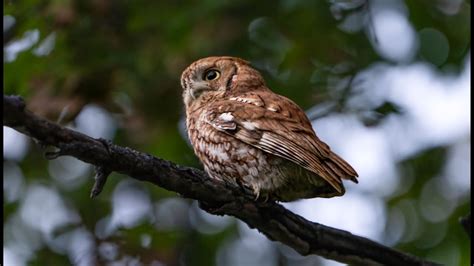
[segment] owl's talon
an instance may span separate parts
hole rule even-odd
[[[258,201],[260,193],[258,190],[256,193],[255,199],[254,197],[254,201]]]
[[[270,197],[268,193],[266,194],[263,195],[265,196],[260,197],[260,192],[258,192],[257,195],[254,200],[257,202],[258,200],[258,202],[267,203],[269,201]]]

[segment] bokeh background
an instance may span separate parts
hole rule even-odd
[[[348,183],[346,196],[340,198],[303,200],[286,204],[288,208],[310,220],[352,232],[406,252],[448,265],[468,265],[470,261],[470,240],[457,220],[470,212],[470,39],[471,1],[453,0],[316,1],[296,0],[262,1],[142,1],[109,0],[23,1],[4,0],[4,93],[22,95],[33,112],[71,128],[181,164],[201,168],[188,143],[183,128],[183,109],[179,79],[182,70],[194,60],[211,55],[230,55],[245,58],[260,70],[273,90],[292,99],[306,110],[318,135],[355,167],[361,177],[358,185]],[[235,218],[209,215],[198,208],[197,203],[155,186],[113,173],[98,199],[89,199],[93,178],[93,167],[67,156],[49,162],[43,158],[43,150],[30,139],[4,126],[3,172],[4,265],[219,265],[342,265],[316,256],[303,257],[284,245],[270,241]]]

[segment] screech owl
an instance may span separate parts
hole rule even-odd
[[[329,146],[318,138],[303,110],[291,100],[273,92],[268,88],[259,72],[251,67],[249,62],[235,57],[222,56],[203,58],[193,63],[183,71],[181,78],[186,115],[187,131],[194,150],[210,177],[246,187],[252,190],[256,198],[260,197],[280,201],[290,201],[306,198],[342,196],[345,192],[341,179],[348,179],[357,183],[357,173],[349,164],[331,150]]]

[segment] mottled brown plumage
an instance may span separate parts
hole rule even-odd
[[[247,187],[251,189],[257,197],[263,197],[281,201],[289,201],[305,198],[341,196],[345,191],[341,179],[349,179],[357,183],[357,173],[348,163],[331,151],[330,147],[318,138],[304,112],[290,99],[274,93],[267,87],[261,75],[244,60],[232,57],[208,57],[192,63],[182,74],[181,81],[186,112],[186,121],[188,133],[195,152],[203,164],[206,171],[211,177]]]

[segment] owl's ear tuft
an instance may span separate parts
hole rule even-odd
[[[235,61],[239,62],[241,64],[251,66],[251,62],[240,58],[235,57],[231,58]]]
[[[251,65],[250,61],[245,60],[241,58],[230,56],[221,56],[219,57],[209,57],[212,58],[216,58],[218,60],[229,60],[235,63],[239,64],[246,65],[250,66]]]

